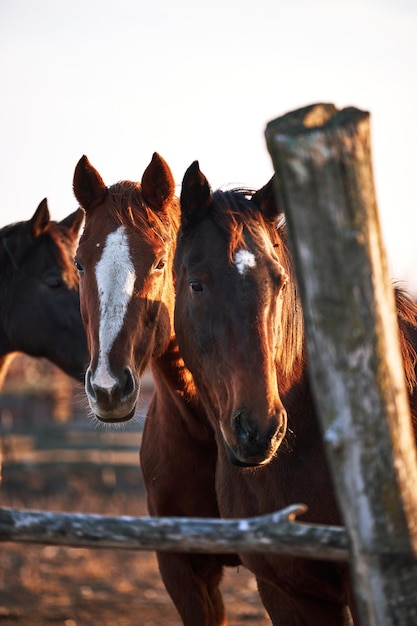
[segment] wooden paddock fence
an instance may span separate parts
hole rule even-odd
[[[339,111],[332,105],[318,104],[290,113],[268,124],[265,135],[277,176],[276,193],[285,210],[305,318],[313,387],[322,423],[324,436],[346,528],[298,523],[295,517],[306,509],[301,503],[269,515],[242,520],[114,517],[6,509],[0,509],[0,540],[91,547],[198,552],[278,552],[311,558],[350,560],[361,626],[414,626],[417,622],[417,467],[397,334],[395,308],[377,216],[370,151],[369,114],[352,108]],[[361,325],[367,332],[357,345],[351,323]],[[342,313],[338,319],[329,316],[334,309]]]

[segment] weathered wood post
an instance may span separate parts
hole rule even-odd
[[[362,625],[388,626],[417,624],[417,468],[399,342],[394,300],[379,225],[373,180],[368,113],[352,108],[338,112],[333,105],[314,105],[286,115],[269,123],[266,129],[266,139],[277,176],[276,193],[285,211],[305,317],[311,377],[333,475],[351,544],[351,562],[360,621]]]

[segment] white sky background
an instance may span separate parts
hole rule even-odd
[[[0,0],[0,185],[1,191],[0,226],[30,218],[41,200],[47,196],[53,219],[63,218],[78,207],[71,190],[74,166],[85,153],[109,185],[121,179],[139,180],[154,151],[159,152],[168,162],[179,185],[189,163],[197,159],[213,188],[235,182],[259,188],[274,173],[263,135],[267,122],[291,110],[317,102],[332,102],[340,108],[353,105],[371,112],[373,160],[379,210],[393,277],[417,293],[417,202],[416,198],[417,94],[417,2],[413,0],[352,0],[348,2],[324,0],[252,0],[211,0],[204,3],[195,0]]]

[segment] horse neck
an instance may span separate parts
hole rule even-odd
[[[166,350],[163,354],[157,357],[153,357],[151,361],[151,367],[155,383],[157,391],[160,387],[167,389],[178,390],[187,401],[197,401],[197,395],[191,373],[187,369],[181,356],[175,336],[170,340]]]
[[[153,403],[154,408],[163,419],[175,412],[196,439],[212,441],[214,435],[205,413],[200,397],[197,393],[193,377],[184,363],[175,337],[172,337],[166,350],[161,356],[151,358],[151,366],[155,388]]]

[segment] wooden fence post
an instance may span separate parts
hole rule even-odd
[[[417,624],[417,468],[399,342],[394,299],[380,231],[373,181],[368,113],[353,108],[337,111],[334,106],[318,104],[290,113],[269,123],[266,129],[266,139],[277,176],[276,194],[284,208],[305,318],[311,378],[333,475],[351,544],[351,564],[360,621],[362,625],[388,626]]]

